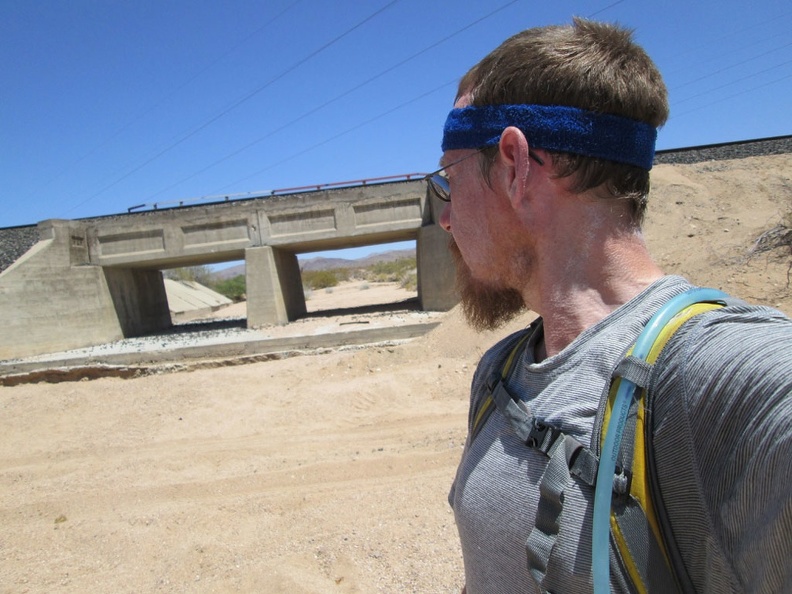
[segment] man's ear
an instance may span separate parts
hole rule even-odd
[[[529,156],[529,143],[524,133],[518,128],[511,126],[503,130],[499,144],[499,157],[501,162],[498,170],[499,182],[503,190],[507,192],[514,206],[523,198],[529,177],[528,175],[531,164]]]

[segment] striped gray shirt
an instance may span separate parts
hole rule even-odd
[[[671,451],[667,457],[679,466],[667,471],[680,477],[664,494],[679,546],[698,591],[792,592],[792,437],[792,321],[770,308],[738,305],[703,314],[676,332],[661,356],[653,382],[658,401],[681,407],[684,423],[661,425],[658,431],[670,431],[669,448],[689,444],[681,452]],[[455,514],[464,556],[467,594],[539,592],[527,568],[525,541],[533,525],[539,496],[538,485],[548,460],[542,453],[528,448],[517,438],[507,420],[497,412],[491,415],[472,444],[468,438],[449,498]],[[559,354],[535,364],[532,340],[517,361],[508,388],[529,402],[535,416],[559,428],[582,443],[589,444],[600,399],[607,389],[612,371],[656,310],[672,297],[692,287],[684,279],[668,275],[592,327],[588,328]],[[549,563],[545,585],[551,592],[591,592],[591,532],[593,489],[572,480],[567,488],[558,541]],[[485,380],[499,368],[515,341],[514,334],[485,353],[472,380],[471,404],[486,396]],[[611,576],[613,592],[626,591],[619,575]],[[670,410],[655,410],[655,419],[663,419]],[[691,484],[700,484],[700,492],[689,488]]]

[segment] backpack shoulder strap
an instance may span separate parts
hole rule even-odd
[[[664,480],[658,473],[653,461],[655,454],[653,425],[651,421],[651,414],[654,409],[653,397],[656,390],[649,390],[648,383],[641,386],[645,389],[644,420],[644,426],[640,457],[642,467],[640,470],[644,477],[642,489],[639,495],[647,504],[648,517],[655,535],[664,548],[664,554],[675,579],[677,590],[690,594],[696,591],[670,526],[670,520],[662,498]],[[727,297],[718,303],[698,303],[683,310],[669,323],[647,359],[654,366],[661,354],[664,346],[682,325],[702,314],[740,301]],[[699,484],[689,484],[688,493],[699,491]]]
[[[540,325],[538,318],[519,336],[513,346],[499,364],[495,366],[486,383],[487,393],[485,397],[478,402],[472,412],[469,431],[471,443],[478,434],[486,420],[495,408],[495,402],[493,396],[496,387],[501,381],[505,382],[511,375],[514,369],[514,363]]]
[[[517,357],[527,345],[532,332],[527,332],[515,345],[505,359],[501,369],[492,373],[487,382],[487,396],[477,412],[473,414],[471,440],[492,411],[496,409],[509,421],[517,437],[528,447],[539,451],[549,459],[539,482],[540,495],[534,526],[530,532],[525,544],[528,568],[537,584],[544,592],[547,569],[557,541],[564,501],[564,493],[572,476],[593,487],[598,462],[593,452],[571,436],[535,417],[529,405],[510,392],[506,384],[513,370]]]
[[[612,536],[616,555],[638,592],[647,592],[651,586],[662,591],[687,590],[684,569],[672,561],[675,557],[661,531],[662,510],[657,510],[652,499],[653,477],[646,468],[647,450],[651,445],[649,428],[645,422],[646,392],[654,364],[668,341],[685,322],[702,313],[722,306],[726,295],[707,289],[698,289],[675,298],[664,312],[659,312],[660,323],[646,325],[653,335],[641,344],[641,336],[617,367],[602,420],[601,448],[606,449],[607,432],[615,431],[617,439],[623,434],[626,438],[614,449],[612,445],[603,456],[616,461],[619,470],[614,481],[615,500],[609,492],[605,504],[596,498],[606,491],[599,486],[595,499],[595,523],[592,554],[595,577],[595,591],[600,592],[606,582],[608,565],[603,555],[597,555],[597,546],[607,545],[608,533],[602,534],[602,508],[609,512],[606,528]],[[631,391],[630,399],[622,405],[620,423],[612,427],[619,392],[627,389]],[[625,480],[627,487],[622,492],[617,488],[619,475]]]

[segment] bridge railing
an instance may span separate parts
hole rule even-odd
[[[145,208],[159,209],[161,207],[179,207],[199,202],[208,201],[218,202],[302,193],[318,191],[335,188],[359,187],[401,181],[409,181],[425,177],[427,173],[411,173],[397,175],[327,183],[317,184],[270,190],[253,191],[241,193],[218,194],[171,201],[139,204],[128,208],[128,213]]]

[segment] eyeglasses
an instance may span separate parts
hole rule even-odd
[[[428,174],[425,178],[429,187],[436,196],[443,202],[451,202],[449,179],[443,173],[447,169],[480,153],[488,147],[478,149],[474,152],[439,169],[432,173]],[[535,161],[542,167],[545,162],[540,158],[531,150],[529,150],[529,157]]]

